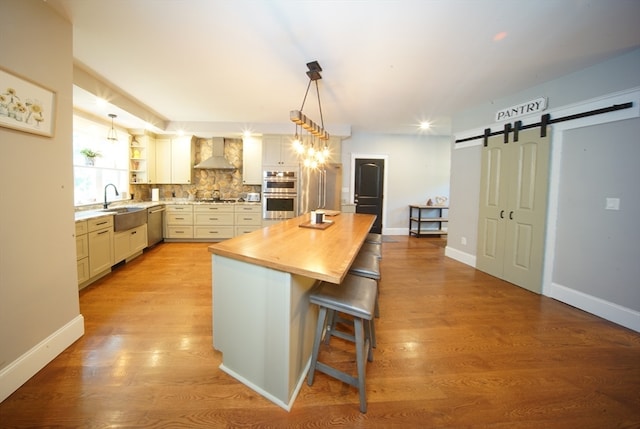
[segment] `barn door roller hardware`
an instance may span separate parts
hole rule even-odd
[[[633,101],[621,104],[615,104],[609,107],[602,108],[563,117],[551,119],[550,114],[542,115],[540,122],[530,124],[522,126],[522,121],[516,121],[513,126],[509,123],[505,124],[504,129],[499,131],[492,132],[490,128],[486,128],[483,135],[475,136],[456,140],[455,143],[460,143],[480,139],[484,139],[484,146],[487,147],[489,137],[504,134],[504,144],[508,143],[509,138],[508,135],[512,130],[514,133],[514,141],[518,141],[518,135],[519,131],[536,127],[540,127],[540,137],[546,137],[547,133],[547,127],[552,124],[608,113],[633,107]]]

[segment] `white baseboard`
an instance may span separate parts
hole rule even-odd
[[[548,291],[545,291],[545,295],[610,321],[640,333],[640,312],[616,304],[555,283],[552,283]]]
[[[384,235],[408,235],[408,228],[384,228],[383,226],[382,233]]]
[[[0,403],[4,400],[69,346],[84,334],[84,319],[82,315],[78,315],[73,319],[14,361],[0,371]]]
[[[476,256],[470,254],[451,247],[446,245],[445,252],[445,256],[449,257],[472,267],[476,267]]]

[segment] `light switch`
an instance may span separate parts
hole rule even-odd
[[[605,210],[619,210],[620,203],[620,199],[618,198],[611,198],[607,197],[606,200]]]

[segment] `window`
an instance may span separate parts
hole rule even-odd
[[[104,199],[104,187],[110,183],[115,184],[120,194],[119,198],[115,196],[112,189],[109,190],[108,199],[110,201],[127,198],[128,184],[128,154],[129,134],[123,130],[118,130],[118,141],[110,141],[106,139],[110,126],[102,124],[74,115],[73,130],[74,195],[74,205],[81,205],[102,203]],[[94,165],[88,165],[86,159],[81,153],[81,149],[89,149],[100,154],[95,159]]]

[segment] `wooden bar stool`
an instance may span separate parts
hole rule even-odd
[[[316,370],[324,373],[357,388],[359,392],[360,411],[365,414],[367,410],[365,376],[365,361],[373,361],[373,354],[371,342],[371,329],[377,286],[375,280],[347,274],[341,284],[322,282],[313,288],[310,293],[310,302],[319,306],[319,312],[308,379],[308,385],[312,386]],[[317,360],[323,334],[339,336],[354,342],[356,350],[356,356],[357,378]],[[354,335],[350,336],[342,332],[340,334],[325,332],[327,317],[329,311],[339,312],[351,316],[354,329]]]

